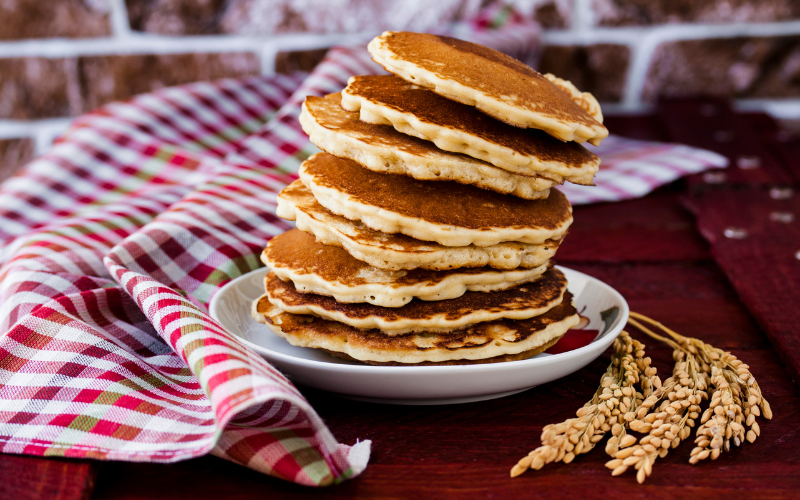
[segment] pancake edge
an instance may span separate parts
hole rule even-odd
[[[550,73],[542,75],[560,90],[566,94],[577,104],[582,108],[593,118],[602,125],[604,120],[600,105],[596,98],[589,92],[581,92],[571,81],[560,78]],[[599,143],[594,145],[599,147]]]
[[[452,181],[519,197],[531,200],[547,198],[550,188],[557,184],[556,181],[537,176],[521,175],[494,166],[487,162],[463,155],[443,151],[436,157],[424,157],[386,146],[379,146],[368,144],[349,134],[330,129],[319,123],[304,101],[299,119],[301,126],[314,145],[334,156],[349,159],[374,172],[406,175],[419,180]]]
[[[415,298],[426,301],[446,300],[459,297],[468,291],[481,292],[500,291],[537,280],[547,270],[549,263],[530,269],[521,268],[482,274],[451,275],[432,285],[410,285],[397,287],[384,283],[372,283],[357,285],[349,285],[327,280],[314,273],[300,273],[269,260],[265,250],[261,255],[261,260],[282,280],[291,281],[299,292],[330,296],[341,303],[367,303],[382,307],[401,307]]]
[[[516,354],[501,355],[480,359],[471,360],[465,359],[435,362],[404,363],[394,362],[387,362],[367,361],[358,360],[344,353],[333,351],[326,349],[320,349],[333,357],[347,360],[356,361],[366,364],[376,366],[445,366],[475,364],[482,364],[499,363],[524,360],[541,353],[554,346],[563,336],[563,334],[542,345],[532,349]]]
[[[456,350],[438,349],[421,352],[413,352],[414,356],[402,356],[409,360],[405,362],[399,361],[400,356],[391,356],[392,352],[376,349],[370,349],[363,352],[355,350],[345,343],[344,347],[337,350],[321,345],[320,341],[314,342],[303,341],[284,333],[280,327],[266,320],[266,316],[273,311],[282,311],[276,307],[263,314],[258,314],[257,307],[261,297],[253,301],[251,308],[254,319],[260,323],[264,324],[274,333],[294,346],[321,349],[329,352],[331,350],[348,355],[353,359],[370,364],[397,363],[404,366],[413,365],[417,363],[440,363],[460,360],[473,361],[488,359],[501,355],[513,355],[526,352],[548,344],[554,340],[560,338],[571,328],[578,325],[580,321],[580,317],[577,313],[566,317],[561,321],[552,323],[543,329],[518,344],[510,344],[500,351],[494,343],[487,346],[465,350]]]
[[[420,120],[413,113],[396,110],[358,95],[348,93],[346,87],[342,92],[342,107],[348,111],[359,112],[360,119],[368,123],[393,126],[397,131],[432,142],[441,149],[455,153],[461,153],[485,161],[510,172],[525,175],[538,175],[546,177],[560,184],[566,181],[582,185],[593,185],[593,177],[599,169],[600,159],[595,154],[595,160],[578,167],[568,167],[559,162],[544,162],[534,157],[523,155],[512,149],[462,131]]]
[[[525,320],[541,315],[560,304],[567,289],[567,283],[565,279],[563,285],[557,296],[549,300],[546,305],[539,307],[530,307],[523,309],[511,309],[495,311],[476,309],[460,316],[454,320],[446,319],[447,313],[441,313],[422,319],[414,319],[404,318],[389,322],[380,316],[368,316],[360,318],[354,318],[336,310],[329,310],[314,304],[288,305],[279,298],[274,298],[267,289],[267,298],[272,305],[290,314],[313,316],[347,325],[360,330],[369,330],[376,329],[388,336],[393,336],[414,333],[428,332],[433,333],[446,333],[480,323],[484,323],[499,320]]]
[[[435,244],[430,245],[431,250],[423,252],[408,252],[361,243],[332,225],[336,222],[353,225],[352,221],[336,215],[322,207],[327,213],[313,215],[296,206],[294,202],[279,194],[276,213],[279,217],[296,222],[297,228],[315,236],[320,243],[344,248],[351,256],[377,268],[389,270],[407,270],[419,268],[431,270],[446,270],[464,267],[489,267],[505,270],[521,267],[532,268],[540,266],[556,254],[560,241],[549,241],[539,245],[511,242],[485,247],[446,247]],[[319,219],[320,215],[329,219],[327,222]],[[302,181],[296,180],[290,186]],[[333,217],[341,221],[332,221]]]
[[[492,227],[488,229],[474,229],[453,225],[440,224],[390,211],[390,210],[360,202],[350,195],[316,183],[313,175],[306,170],[304,162],[299,171],[300,180],[309,189],[320,204],[335,214],[361,223],[373,230],[389,234],[400,233],[422,241],[433,241],[442,245],[454,247],[473,245],[484,247],[506,242],[518,242],[532,244],[540,244],[549,239],[557,239],[563,237],[573,220],[570,207],[568,217],[555,229],[534,228]],[[311,161],[315,155],[305,161]]]
[[[384,41],[383,37],[390,35],[392,31],[386,31],[368,44],[368,49],[374,61],[388,71],[411,83],[425,87],[449,99],[473,106],[490,116],[513,126],[539,129],[563,141],[586,142],[599,146],[603,139],[608,136],[608,129],[602,125],[602,115],[599,121],[593,116],[600,126],[590,127],[576,122],[570,125],[528,110],[524,110],[499,100],[480,91],[457,82],[441,78],[420,66],[398,58],[387,48],[381,46]],[[576,103],[580,107],[592,115],[586,108]],[[575,99],[572,94],[568,94],[574,103]],[[559,90],[565,92],[560,86],[556,85]]]

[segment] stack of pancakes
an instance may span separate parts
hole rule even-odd
[[[393,75],[352,77],[341,94],[306,98],[299,121],[313,143],[323,151],[304,161],[297,180],[279,193],[277,215],[296,222],[297,228],[271,239],[261,258],[271,269],[265,280],[266,293],[253,303],[253,316],[294,345],[321,349],[335,356],[375,364],[405,365],[482,363],[525,359],[550,347],[579,321],[564,275],[549,263],[572,222],[572,209],[566,197],[552,186],[568,181],[590,186],[600,160],[579,143],[598,144],[607,134],[596,99],[552,75],[543,76],[517,60],[487,48],[448,37],[388,31],[368,44],[373,58]]]

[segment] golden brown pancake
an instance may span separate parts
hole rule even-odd
[[[366,331],[357,329],[341,323],[312,316],[290,314],[272,305],[265,296],[255,301],[252,309],[253,317],[258,321],[266,324],[277,334],[293,345],[321,349],[345,359],[354,359],[371,364],[405,365],[488,363],[524,359],[540,352],[554,344],[565,333],[580,321],[572,301],[571,293],[565,292],[563,301],[543,314],[526,320],[500,320],[473,325],[463,329],[447,333],[418,333],[394,336],[387,336],[375,330]]]
[[[468,359],[464,359],[436,362],[407,363],[391,362],[365,361],[362,363],[378,366],[445,366],[475,364],[487,364],[513,361],[524,360],[544,352],[557,343],[563,335],[560,335],[538,347],[516,354],[501,355],[483,359],[478,359],[472,360]],[[360,361],[347,354],[333,351],[326,349],[320,349],[334,357],[351,361]]]
[[[429,34],[402,32],[385,32],[371,41],[368,47],[373,59],[389,71],[412,83],[431,89],[445,97],[477,108],[497,119],[518,127],[541,129],[563,141],[591,142],[596,145],[609,133],[602,123],[602,117],[595,99],[589,93],[574,93],[517,60],[490,48],[453,38]]]
[[[536,244],[563,237],[572,221],[571,206],[566,197],[557,190],[552,190],[548,199],[528,200],[453,182],[433,182],[421,181],[402,175],[377,173],[363,168],[355,162],[325,153],[319,153],[312,156],[302,164],[299,174],[302,181],[312,192],[319,203],[338,215],[360,222],[372,229],[386,233],[401,233],[423,241],[433,241],[448,246],[489,246],[508,241]]]
[[[486,267],[439,271],[432,271],[423,269],[390,271],[376,268],[354,258],[342,248],[318,243],[314,237],[298,229],[293,229],[271,239],[262,255],[262,260],[282,280],[291,281],[299,292],[332,296],[337,302],[350,303],[366,302],[381,307],[401,307],[416,297],[422,300],[443,300],[459,297],[467,291],[484,292],[503,290],[538,279],[548,267],[548,263],[533,269],[521,268],[503,271]]]
[[[561,182],[567,180],[574,183],[590,185],[600,163],[599,158],[581,145],[573,142],[563,142],[540,130],[517,128],[496,120],[473,107],[443,97],[427,89],[409,83],[394,75],[352,76],[342,94],[342,107],[349,111],[359,111],[361,120],[371,123],[391,125],[401,132],[434,142],[440,149],[456,153],[463,153],[509,171],[526,175],[539,175]]]
[[[265,282],[266,292],[272,304],[287,312],[304,315],[309,314],[344,323],[359,329],[378,329],[386,335],[396,335],[413,332],[443,332],[455,330],[472,324],[500,319],[526,319],[542,314],[560,303],[567,286],[566,278],[557,268],[551,268],[543,274],[539,280],[502,291],[488,293],[478,292],[468,292],[457,298],[438,301],[413,300],[403,307],[389,308],[360,303],[355,304],[341,303],[328,296],[298,292],[291,281],[282,281],[273,272],[266,275]]]
[[[321,205],[301,182],[297,180],[282,190],[278,197],[277,215],[288,220],[295,220],[298,228],[314,235],[322,244],[342,247],[356,259],[364,261],[377,268],[389,270],[414,269],[418,268],[438,270],[488,266],[497,269],[535,268],[545,264],[556,252],[560,241],[550,240],[538,245],[513,242],[484,247],[473,246],[450,247],[431,242],[421,241],[402,234],[388,234],[370,229],[359,222],[354,222],[331,212]]]
[[[362,166],[376,172],[407,175],[420,180],[453,181],[528,199],[546,198],[555,181],[537,176],[531,176],[512,173],[466,155],[443,151],[430,142],[398,132],[391,126],[370,124],[359,120],[359,113],[347,111],[341,108],[341,93],[335,93],[322,98],[308,95],[303,105],[300,120],[303,129],[317,147],[335,156],[356,161]]]

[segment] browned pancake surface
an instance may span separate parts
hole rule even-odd
[[[376,268],[354,258],[342,248],[319,243],[313,236],[297,229],[293,229],[271,239],[266,248],[267,257],[270,262],[291,269],[298,274],[314,274],[327,281],[337,282],[347,285],[356,286],[375,282],[362,276],[363,271],[373,272]],[[442,281],[452,274],[479,274],[498,271],[489,267],[463,268],[455,270],[437,271],[417,269],[396,273],[397,277],[389,286],[397,288],[425,283],[433,285]]]
[[[342,93],[328,94],[323,98],[312,96],[306,97],[306,107],[313,116],[318,124],[328,129],[352,133],[358,136],[359,140],[365,143],[394,148],[418,156],[440,156],[444,154],[468,157],[458,153],[443,152],[430,142],[398,132],[391,125],[384,125],[370,124],[359,120],[359,112],[349,112],[340,107]]]
[[[347,342],[356,348],[368,350],[394,352],[423,352],[437,350],[460,351],[465,352],[472,348],[480,348],[498,340],[513,344],[521,343],[554,323],[560,322],[578,313],[572,303],[573,296],[567,291],[562,302],[541,315],[525,320],[498,320],[472,325],[452,332],[430,334],[429,341],[420,346],[419,338],[422,334],[417,333],[393,336],[387,336],[375,330],[361,330],[338,322],[307,315],[299,315],[283,312],[274,316],[266,315],[265,320],[278,324],[284,335],[291,338],[327,337],[336,338],[345,337]],[[258,303],[256,307],[257,313],[264,315],[274,309],[265,296]],[[511,359],[523,359],[533,354],[532,351],[528,356],[518,357],[513,354]],[[509,359],[498,359],[494,361],[505,361]],[[490,362],[491,358],[487,358],[484,362]]]
[[[412,114],[421,121],[462,131],[513,150],[525,156],[535,157],[544,162],[558,162],[570,167],[580,167],[588,163],[597,163],[598,157],[576,142],[563,142],[542,131],[534,129],[522,129],[508,125],[485,114],[474,107],[452,101],[429,90],[413,85],[394,75],[355,76],[348,85],[348,92],[379,104],[388,106],[398,111]]]
[[[553,230],[563,227],[571,218],[571,206],[565,195],[552,188],[549,198],[538,200],[527,200],[449,181],[430,182],[417,180],[407,176],[373,172],[362,167],[352,160],[338,158],[325,152],[310,157],[303,166],[319,185],[347,194],[357,201],[408,217],[412,217],[436,224],[449,225],[478,230],[490,230],[494,228],[537,228]]]
[[[353,361],[358,361],[367,364],[378,366],[433,366],[454,365],[477,364],[485,364],[524,360],[541,353],[553,346],[562,338],[558,337],[543,345],[517,354],[511,354],[496,356],[488,358],[471,360],[472,359],[463,359],[435,362],[406,363],[394,362],[380,362],[368,360],[358,360],[344,353],[334,351],[326,349],[321,349],[332,356],[342,359]]]
[[[434,242],[422,241],[400,233],[388,234],[373,230],[358,222],[353,222],[354,232],[353,238],[363,244],[408,253],[423,253],[435,251],[444,247]],[[314,213],[326,213],[339,218],[319,203],[307,187],[298,180],[283,189],[278,196],[293,200],[297,208],[313,216]],[[557,248],[561,242],[554,240],[547,240],[544,245]],[[519,251],[524,251],[526,245],[520,244]]]
[[[523,284],[507,290],[488,293],[478,292],[467,292],[458,298],[439,301],[423,301],[416,298],[401,308],[382,307],[364,303],[340,303],[331,297],[315,294],[298,292],[292,282],[284,282],[273,273],[269,273],[266,278],[266,291],[270,298],[281,301],[288,307],[315,306],[331,312],[336,311],[352,319],[381,318],[386,321],[413,320],[423,320],[442,315],[445,320],[453,321],[476,311],[499,312],[541,308],[558,301],[566,289],[567,281],[562,272],[555,268],[550,268],[537,282]]]
[[[510,99],[516,106],[533,111],[546,113],[564,121],[581,123],[591,127],[600,125],[597,121],[542,75],[520,61],[490,48],[450,37],[408,32],[393,32],[386,37],[387,48],[398,58],[421,67],[443,79],[451,80],[503,101]]]

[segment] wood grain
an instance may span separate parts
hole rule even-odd
[[[0,498],[12,500],[37,500],[41,499],[64,500],[86,500],[90,498],[94,487],[98,469],[98,463],[84,460],[46,459],[36,457],[13,455],[0,455]]]

